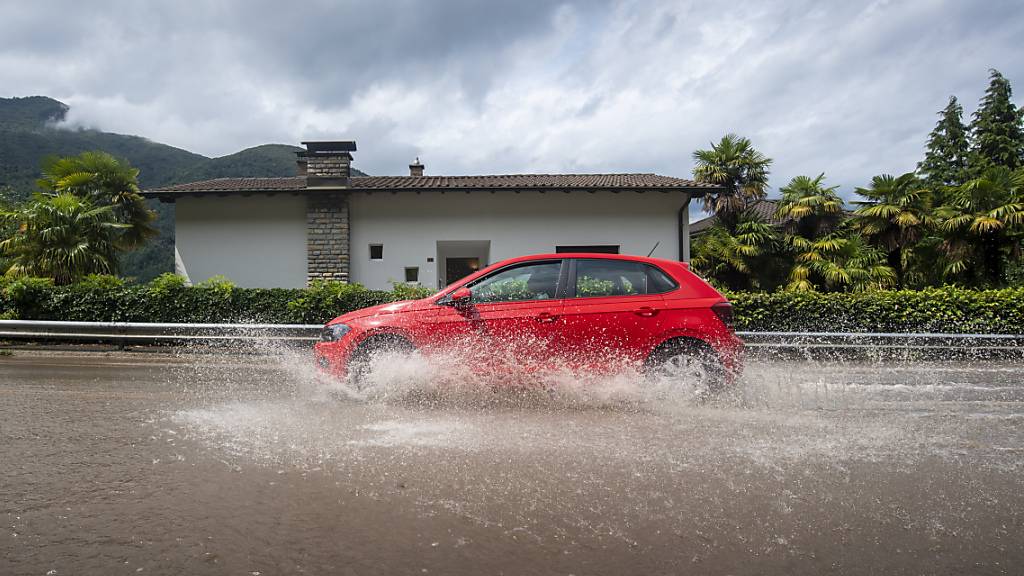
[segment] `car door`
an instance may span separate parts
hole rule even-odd
[[[640,361],[645,358],[664,329],[664,300],[660,293],[672,285],[666,274],[645,263],[620,259],[581,259],[572,259],[569,271],[567,298],[562,310],[563,327],[561,347],[565,349],[576,365],[589,370],[616,369],[626,362]]]
[[[468,284],[472,297],[468,305],[456,307],[440,300],[441,309],[431,317],[432,328],[438,336],[440,347],[455,347],[459,353],[478,363],[495,367],[522,364],[535,364],[549,356],[554,340],[558,338],[562,322],[561,311],[564,302],[561,296],[567,271],[563,272],[561,258],[514,264],[497,270]]]

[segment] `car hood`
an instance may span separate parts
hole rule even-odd
[[[400,301],[392,302],[360,309],[342,315],[329,322],[329,324],[354,320],[368,317],[401,313],[423,308],[424,304],[424,300],[406,300]]]

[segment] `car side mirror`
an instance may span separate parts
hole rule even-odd
[[[460,287],[450,294],[450,301],[454,307],[464,307],[469,306],[472,300],[472,293],[470,289],[465,287]]]

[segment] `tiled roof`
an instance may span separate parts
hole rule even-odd
[[[351,177],[349,190],[465,190],[498,189],[520,190],[525,189],[601,189],[696,190],[715,189],[715,185],[653,174],[515,174],[509,175],[459,176],[383,176]],[[306,176],[281,178],[222,178],[163,187],[146,191],[146,195],[186,195],[192,193],[288,192],[306,190]]]
[[[252,191],[256,192],[275,191],[296,191],[306,189],[306,177],[297,176],[296,177],[258,178],[220,178],[175,185],[149,190],[145,193],[178,192],[182,193],[197,192],[237,192]]]
[[[772,224],[780,224],[781,222],[775,216],[779,201],[763,199],[756,202],[749,207],[759,219]],[[703,233],[717,223],[717,217],[713,215],[697,221],[690,224],[690,231],[691,235]]]
[[[767,223],[778,226],[792,220],[787,218],[780,219],[775,215],[779,206],[779,200],[762,199],[752,204],[749,208],[759,219]],[[702,234],[717,223],[717,217],[713,215],[697,221],[690,224],[690,235],[696,235]],[[852,213],[848,210],[844,209],[841,214],[843,218],[848,218]]]
[[[573,188],[623,189],[698,188],[715,188],[715,186],[683,179],[652,174],[637,174],[523,174],[468,176],[432,176],[412,177],[408,176],[352,178],[352,188],[387,189],[489,189],[493,188],[514,189],[548,188],[552,189]]]

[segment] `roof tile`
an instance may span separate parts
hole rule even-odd
[[[461,176],[383,176],[351,177],[349,190],[413,190],[548,189],[712,189],[716,185],[660,175],[635,173],[631,174],[528,174]],[[302,176],[280,178],[223,178],[168,186],[145,191],[147,195],[232,192],[278,192],[301,191],[306,189],[306,178]]]

